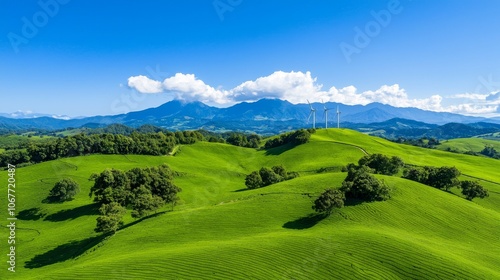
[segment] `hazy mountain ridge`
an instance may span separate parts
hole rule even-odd
[[[311,127],[313,123],[306,121],[310,113],[310,108],[308,104],[293,104],[287,101],[275,99],[263,99],[253,103],[243,102],[227,108],[217,108],[198,102],[189,103],[175,100],[166,103],[158,107],[124,114],[109,116],[96,116],[77,119],[64,120],[50,117],[27,118],[17,119],[0,117],[0,129],[7,130],[33,129],[54,130],[63,129],[71,127],[75,128],[84,126],[91,127],[105,126],[114,123],[122,124],[133,127],[149,124],[175,130],[189,129],[234,130],[270,134],[303,127]],[[325,127],[324,109],[328,108],[328,127],[335,127],[337,123],[336,111],[338,107],[341,112],[340,119],[342,126],[356,129],[363,131],[383,130],[391,136],[396,131],[411,135],[422,135],[433,129],[432,135],[447,135],[455,129],[459,135],[467,135],[478,132],[485,133],[495,132],[500,126],[500,120],[465,116],[457,114],[427,111],[414,108],[399,108],[379,103],[373,103],[366,105],[347,105],[331,102],[323,104],[318,102],[311,104],[316,111],[316,127]],[[439,125],[444,125],[449,123],[463,124],[459,126],[437,130]],[[474,123],[474,125],[464,125],[469,123]]]

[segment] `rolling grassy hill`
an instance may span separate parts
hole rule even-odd
[[[500,151],[500,141],[491,140],[479,138],[460,138],[444,141],[439,145],[435,147],[440,150],[445,150],[450,149],[457,152],[463,153],[469,151],[475,152],[479,152],[484,149],[485,145],[489,145],[494,146],[495,150]]]
[[[280,147],[267,151],[259,151],[222,144],[203,142],[181,147],[174,157],[98,155],[62,159],[18,169],[16,177],[19,220],[17,232],[18,263],[15,275],[4,269],[0,271],[0,279],[341,279],[399,279],[403,278],[434,279],[500,279],[500,180],[498,176],[499,160],[450,153],[397,144],[349,130],[318,130],[307,144],[295,147]],[[392,189],[392,197],[389,201],[348,205],[324,220],[310,216],[312,202],[326,187],[339,187],[347,174],[341,172],[317,173],[319,169],[327,167],[334,171],[351,162],[356,162],[366,152],[400,156],[408,163],[420,165],[454,165],[465,174],[487,180],[484,184],[490,191],[490,198],[470,202],[458,196],[400,178],[380,176]],[[163,163],[169,164],[173,170],[181,172],[174,182],[182,188],[180,204],[172,211],[168,205],[160,212],[139,222],[126,215],[125,227],[112,236],[104,237],[93,232],[97,211],[88,195],[92,183],[86,179],[93,173],[108,168],[129,169],[135,167],[155,166]],[[282,163],[288,170],[300,172],[301,177],[257,190],[245,190],[244,179],[246,174],[263,166],[271,166]],[[73,201],[62,204],[45,204],[41,202],[56,181],[64,177],[71,177],[79,183],[82,190]],[[6,172],[0,172],[0,182],[7,182]],[[0,197],[1,205],[6,205],[6,194]],[[5,241],[0,247],[3,253],[8,251]],[[7,228],[2,228],[1,234],[8,236]]]

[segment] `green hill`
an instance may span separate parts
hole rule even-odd
[[[440,145],[436,146],[437,149],[447,151],[445,150],[449,150],[461,153],[470,152],[475,152],[477,153],[484,149],[485,146],[488,145],[492,146],[498,151],[500,151],[500,141],[491,140],[479,138],[457,138],[459,139],[454,139],[443,141]]]
[[[184,146],[172,157],[97,155],[63,159],[18,169],[16,194],[18,211],[17,248],[18,261],[15,274],[5,268],[0,273],[0,279],[347,279],[399,279],[403,278],[432,279],[500,279],[500,194],[499,161],[490,159],[402,145],[348,130],[317,130],[309,143],[292,148],[280,147],[265,152],[222,144],[203,142]],[[483,182],[490,191],[490,197],[483,200],[468,201],[458,196],[400,178],[380,176],[392,189],[392,197],[389,201],[348,205],[322,221],[310,216],[312,202],[326,187],[339,187],[347,174],[342,172],[316,173],[320,168],[336,171],[348,163],[357,161],[366,152],[400,156],[405,162],[418,165],[454,165],[465,174],[490,181]],[[125,227],[112,236],[103,237],[93,232],[97,211],[88,195],[92,182],[88,181],[89,176],[106,168],[130,169],[134,167],[156,166],[165,163],[182,175],[175,178],[175,183],[182,188],[180,204],[173,211],[167,206],[160,212],[139,222],[127,215]],[[246,174],[263,166],[271,166],[282,163],[288,170],[300,172],[300,177],[256,190],[245,190],[244,179]],[[41,202],[56,181],[64,177],[71,177],[79,183],[82,190],[73,201],[57,204],[45,204]],[[7,182],[7,172],[1,171],[0,181]],[[5,241],[0,247],[3,253],[8,251]],[[1,205],[6,205],[6,195],[0,197]],[[8,229],[2,228],[3,237],[9,235]],[[1,217],[6,221],[5,210]]]

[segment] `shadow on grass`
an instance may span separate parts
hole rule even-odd
[[[46,216],[46,214],[42,212],[40,208],[32,208],[24,210],[23,210],[18,213],[17,218],[20,220],[28,220],[35,221],[40,219]]]
[[[138,223],[145,220],[152,218],[157,217],[164,214],[168,212],[171,212],[171,210],[167,210],[165,211],[159,212],[136,220],[135,221],[125,225],[124,226],[119,228],[118,231],[120,231],[137,224]]]
[[[57,263],[66,261],[70,259],[74,259],[83,254],[84,252],[98,244],[111,234],[105,234],[85,239],[77,241],[73,241],[59,246],[49,251],[42,254],[37,255],[30,260],[25,263],[25,268],[33,269],[34,268],[38,268]]]
[[[27,262],[25,264],[25,268],[33,269],[34,268],[38,268],[57,263],[62,262],[79,257],[87,251],[100,243],[105,239],[114,234],[115,233],[106,233],[98,236],[76,241],[72,241],[68,243],[59,246],[45,253],[37,255]],[[118,232],[132,226],[144,220],[160,216],[170,211],[167,210],[153,214],[149,216],[139,219],[120,228]],[[75,209],[84,208],[93,209],[97,212],[97,204],[88,205],[66,211],[62,217],[66,216],[68,212],[77,210]],[[81,209],[77,212],[84,212],[86,211]],[[65,211],[61,211],[60,213]],[[57,213],[53,215],[59,214]]]
[[[344,207],[351,206],[355,206],[363,203],[364,201],[360,199],[351,198],[347,198],[344,203]]]
[[[74,198],[69,199],[62,201],[55,197],[49,197],[51,196],[44,198],[41,202],[45,204],[62,204],[62,203],[74,200]]]
[[[297,146],[289,143],[273,148],[267,149],[265,154],[266,156],[275,155],[279,155],[289,150],[290,150]]]
[[[303,217],[300,218],[293,221],[290,221],[286,223],[282,226],[284,228],[301,230],[310,228],[314,226],[322,220],[329,216],[325,214],[310,214],[310,215]]]
[[[46,216],[44,220],[49,221],[56,222],[70,220],[83,216],[94,215],[99,215],[99,205],[97,204],[90,204],[66,210],[62,210],[56,213]]]

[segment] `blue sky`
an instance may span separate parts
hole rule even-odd
[[[186,0],[182,1],[136,0],[117,2],[106,1],[60,0],[18,1],[7,0],[0,2],[0,77],[1,93],[0,112],[28,111],[73,116],[106,115],[123,113],[157,106],[174,98],[190,101],[198,100],[212,105],[224,107],[242,101],[252,101],[262,97],[286,99],[294,103],[320,100],[356,104],[379,102],[397,106],[484,116],[500,116],[500,36],[499,1],[486,0],[434,1],[421,0],[337,1]]]

